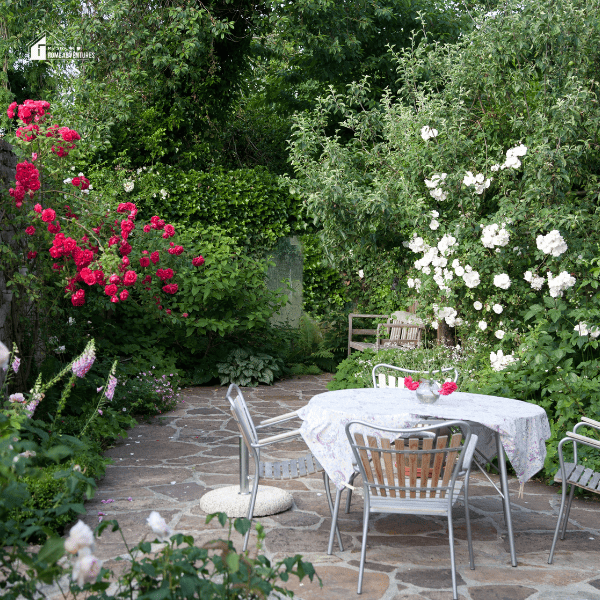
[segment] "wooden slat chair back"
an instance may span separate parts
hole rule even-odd
[[[372,371],[373,385],[376,388],[404,388],[404,378],[408,375],[421,372],[382,363],[375,365]],[[430,373],[437,376],[441,380],[447,379],[447,375],[453,374],[452,381],[457,382],[459,375],[459,371],[453,367],[449,367],[436,371]],[[388,371],[397,372],[397,376],[390,374]]]
[[[478,438],[472,434],[468,423],[461,421],[447,421],[443,426],[450,435],[440,435],[441,425],[433,425],[421,428],[400,429],[374,428],[372,424],[354,420],[346,425],[346,433],[363,479],[364,497],[363,536],[362,543],[358,593],[361,593],[368,531],[368,518],[370,513],[386,513],[443,516],[448,518],[454,599],[458,598],[455,568],[452,510],[460,492],[464,492],[470,563],[474,569],[468,505],[468,479],[473,452]]]
[[[549,556],[548,563],[552,564],[561,523],[564,520],[561,536],[561,540],[565,538],[568,521],[575,488],[579,487],[593,493],[600,494],[600,472],[596,472],[579,463],[578,456],[578,445],[583,445],[597,450],[600,456],[600,440],[577,433],[578,429],[585,427],[600,432],[600,422],[583,416],[581,421],[575,425],[572,432],[567,432],[566,437],[559,442],[558,449],[560,468],[555,477],[555,482],[562,484],[561,504],[554,536]],[[563,446],[568,443],[573,443],[573,462],[566,463],[564,459]],[[567,503],[567,490],[570,485],[570,491]]]

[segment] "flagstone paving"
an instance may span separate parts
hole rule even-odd
[[[175,532],[190,534],[200,543],[223,535],[219,525],[205,524],[205,514],[200,510],[199,499],[209,490],[238,483],[238,437],[222,387],[195,387],[182,392],[183,401],[176,410],[133,428],[127,438],[105,453],[114,461],[99,484],[95,498],[87,503],[85,522],[94,527],[100,517],[118,519],[128,543],[132,545],[150,532],[145,522],[151,510],[158,510]],[[527,483],[523,499],[517,498],[518,482],[511,480],[514,525],[519,567],[511,567],[502,507],[493,487],[479,474],[472,475],[471,508],[476,569],[470,571],[462,505],[455,509],[458,581],[461,600],[600,600],[600,503],[594,500],[575,499],[566,539],[558,542],[554,565],[546,564],[560,501],[559,489],[536,481]],[[362,503],[360,492],[354,495],[350,514],[341,514],[339,523],[345,550],[328,556],[326,550],[330,520],[321,474],[289,481],[260,481],[290,490],[295,499],[291,511],[260,519],[266,533],[263,552],[275,560],[299,553],[314,564],[324,586],[320,588],[317,583],[291,581],[286,585],[302,600],[332,600],[356,596],[361,539]],[[372,516],[371,521],[362,600],[443,600],[452,598],[446,519],[388,515]],[[330,375],[296,377],[268,387],[244,388],[244,396],[257,420],[295,410],[326,389]],[[97,553],[107,566],[123,568],[115,559],[126,554],[119,535],[105,531],[97,544]],[[301,440],[269,447],[264,460],[283,460],[307,451]],[[297,425],[293,423],[270,430],[276,433]],[[256,548],[251,541],[250,552]],[[241,540],[234,539],[239,548]]]

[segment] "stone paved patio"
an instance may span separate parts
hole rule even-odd
[[[106,453],[114,462],[99,485],[95,499],[86,504],[88,525],[97,525],[99,513],[118,519],[128,541],[133,544],[149,532],[145,522],[151,510],[158,510],[176,532],[191,534],[200,543],[221,535],[221,528],[204,524],[205,516],[199,507],[200,496],[214,488],[237,483],[237,431],[227,407],[224,387],[200,387],[183,391],[184,401],[177,410],[132,429],[128,438]],[[574,501],[566,540],[558,542],[554,565],[546,564],[560,501],[557,489],[534,481],[526,484],[524,499],[517,499],[518,482],[510,480],[519,567],[511,568],[501,503],[492,486],[477,473],[472,479],[472,520],[476,570],[470,571],[462,507],[456,509],[457,562],[460,600],[600,600],[600,503],[592,500]],[[326,550],[330,519],[321,475],[284,482],[263,481],[292,491],[295,503],[291,511],[260,519],[266,530],[265,552],[272,560],[299,553],[314,564],[324,584],[321,590],[317,584],[291,582],[288,586],[303,600],[352,598],[356,596],[362,519],[362,498],[356,493],[350,514],[341,514],[340,526],[346,551],[328,557]],[[452,598],[446,519],[383,515],[372,517],[362,600],[443,600]],[[257,420],[297,409],[326,388],[330,375],[300,377],[284,381],[271,387],[247,388],[243,392]],[[106,531],[99,540],[97,553],[110,567],[123,568],[113,560],[126,552],[118,536]],[[307,449],[300,440],[272,447],[266,459],[292,458]]]

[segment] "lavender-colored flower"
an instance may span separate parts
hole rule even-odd
[[[21,362],[20,358],[16,357],[15,357],[12,364],[12,368],[14,372],[14,373],[18,373],[19,367]]]
[[[83,378],[89,370],[95,361],[95,349],[92,347],[86,349],[82,355],[73,362],[72,366],[72,370],[74,374],[78,377]]]
[[[105,393],[106,397],[109,401],[113,399],[115,389],[118,382],[117,378],[112,375],[109,375],[109,378],[107,388]]]
[[[40,402],[40,400],[39,399],[35,399],[28,404],[27,404],[25,408],[28,413],[28,417],[31,418]]]

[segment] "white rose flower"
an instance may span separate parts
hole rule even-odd
[[[463,267],[459,266],[455,268],[455,274],[460,277],[461,277],[465,274],[465,270]]]
[[[583,322],[579,322],[579,324],[574,327],[574,330],[578,332],[580,337],[581,336],[586,336],[590,333],[587,327],[587,324]]]
[[[440,224],[437,220],[433,219],[432,220],[429,226],[431,230],[436,230],[439,228]]]
[[[465,274],[463,275],[463,279],[467,287],[473,288],[477,287],[480,283],[480,277],[478,272],[473,270],[468,273],[465,267]]]
[[[505,332],[502,330],[496,330],[494,334],[496,338],[500,339],[500,340],[504,338]]]
[[[415,287],[415,283],[414,279],[410,278],[407,280],[407,284],[409,288],[413,288]]]
[[[497,172],[500,168],[501,165],[499,164],[495,164],[491,166],[490,169],[493,172]]]
[[[124,190],[129,193],[129,192],[133,191],[134,187],[134,182],[130,180],[127,180],[123,182],[123,184]]]
[[[474,308],[479,311],[480,310],[484,307],[480,301],[475,301],[474,304]]]
[[[482,331],[485,331],[487,327],[487,323],[484,321],[479,321],[478,326]]]
[[[537,236],[536,241],[538,249],[547,254],[557,257],[564,253],[568,248],[568,247],[558,230],[553,230],[545,236]]]
[[[510,279],[508,275],[503,273],[495,276],[493,282],[495,286],[505,290],[509,288],[511,284],[511,283]]]
[[[533,275],[531,271],[526,271],[524,275],[524,277],[525,281],[530,282],[532,281]]]
[[[470,265],[465,265],[464,270],[465,268],[465,273],[471,273],[473,269],[472,268]]]
[[[502,306],[498,304],[494,304],[492,308],[493,308],[493,310],[496,314],[500,314],[503,312],[503,308]]]
[[[419,291],[421,286],[421,281],[419,278],[415,278],[414,281],[414,286],[416,291]]]
[[[434,219],[435,218],[439,217],[439,215],[438,211],[434,210],[431,211],[431,215]]]
[[[77,560],[73,567],[72,577],[74,581],[76,581],[79,587],[83,587],[85,583],[91,583],[95,582],[100,572],[102,563],[94,556],[90,554],[86,554]]]
[[[427,244],[424,241],[422,237],[417,237],[415,236],[408,244],[409,249],[416,253],[421,252],[425,252],[428,248]]]
[[[494,371],[500,371],[506,368],[507,366],[515,361],[514,353],[504,356],[502,350],[498,350],[498,353],[490,352],[490,360],[491,366]]]
[[[364,272],[361,268],[358,272],[358,275],[360,279],[363,279],[364,277]]]
[[[431,323],[431,327],[435,329],[438,329],[439,325],[440,324],[436,321],[432,321]]]
[[[576,283],[576,279],[567,272],[564,271],[555,277],[554,278],[550,272],[547,273],[548,279],[548,284],[550,289],[550,293],[551,297],[562,297],[564,291],[572,286]]]
[[[530,284],[531,288],[537,291],[541,290],[545,281],[545,277],[540,277],[534,276],[531,281]]]
[[[152,531],[156,534],[160,541],[164,541],[170,537],[172,533],[172,531],[167,525],[165,521],[158,512],[152,511],[149,516],[147,520],[147,524],[151,527]]]
[[[466,186],[470,186],[475,184],[476,180],[472,172],[468,171],[467,171],[463,179],[463,184]]]
[[[447,195],[446,191],[445,193],[442,188],[437,188],[430,191],[430,195],[436,200],[438,201],[442,201],[446,200],[447,196]]]
[[[83,548],[89,548],[93,546],[94,542],[94,537],[93,532],[89,526],[79,520],[76,525],[70,529],[69,536],[65,541],[64,545],[65,551],[74,554],[78,552]]]
[[[425,126],[421,128],[420,133],[423,140],[426,141],[431,138],[435,138],[438,134],[437,130],[428,126]]]
[[[422,270],[423,274],[428,275],[431,273],[431,268],[428,266],[426,266],[422,268]]]

